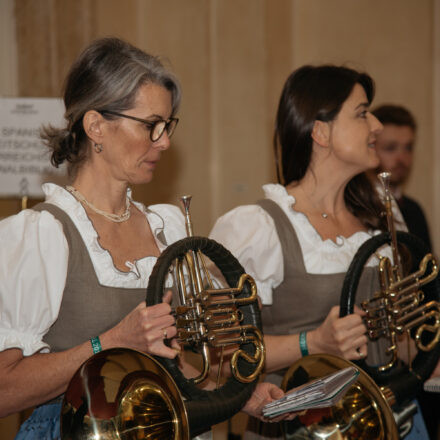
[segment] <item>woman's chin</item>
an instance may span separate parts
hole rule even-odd
[[[377,169],[380,165],[380,161],[378,157],[376,156],[374,160],[371,161],[371,164],[370,169]]]
[[[371,148],[369,151],[369,154],[368,161],[366,161],[367,165],[368,165],[368,169],[371,169],[378,168],[380,164],[380,160],[376,152],[375,148]]]
[[[154,176],[153,172],[148,172],[141,175],[131,176],[129,180],[129,184],[132,185],[138,185],[147,184],[151,182],[152,181]]]

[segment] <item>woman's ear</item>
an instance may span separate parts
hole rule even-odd
[[[103,136],[103,124],[104,120],[101,114],[94,110],[89,110],[84,114],[83,121],[83,127],[86,134],[89,139],[95,144],[102,144]]]
[[[311,136],[314,141],[319,145],[323,147],[328,147],[330,142],[330,123],[318,120],[315,120]]]

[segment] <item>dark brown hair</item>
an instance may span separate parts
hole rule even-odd
[[[313,143],[311,135],[315,120],[327,122],[335,119],[344,103],[352,91],[355,84],[360,84],[364,89],[370,104],[374,96],[374,82],[368,74],[358,72],[350,68],[330,65],[321,66],[304,66],[294,71],[288,78],[284,86],[280,99],[276,120],[276,125],[274,135],[274,148],[278,180],[285,185],[302,179],[306,173],[311,161]],[[366,227],[376,229],[386,229],[386,222],[382,215],[383,206],[377,194],[364,172],[352,178],[346,187],[344,196],[347,207]]]
[[[64,90],[64,97],[66,126],[62,128],[57,128],[50,126],[43,127],[40,134],[42,139],[52,151],[51,161],[55,168],[67,160],[69,176],[75,175],[79,167],[88,156],[88,139],[83,128],[83,117],[86,112],[92,109],[98,111],[108,110],[118,112],[132,108],[135,104],[136,95],[140,87],[149,83],[157,84],[167,89],[172,94],[172,110],[174,116],[179,106],[181,94],[179,83],[172,73],[165,68],[157,57],[148,54],[128,43],[117,38],[103,38],[94,41],[82,52],[71,68],[66,79]]]
[[[391,124],[399,126],[408,126],[415,132],[417,128],[417,125],[414,117],[409,110],[400,105],[384,104],[372,110],[372,114],[383,124]]]

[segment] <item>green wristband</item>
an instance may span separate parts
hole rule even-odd
[[[301,353],[303,357],[308,356],[309,354],[306,337],[307,333],[308,332],[304,331],[299,334],[299,344]]]
[[[96,337],[90,339],[94,355],[102,351],[102,348],[99,337],[98,336]]]

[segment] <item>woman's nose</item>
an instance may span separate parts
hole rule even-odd
[[[159,139],[153,143],[153,145],[154,147],[163,151],[167,150],[170,146],[170,139],[166,130],[165,130]]]
[[[369,113],[370,117],[370,123],[371,131],[376,134],[380,133],[383,129],[383,125],[382,124],[373,114]]]

